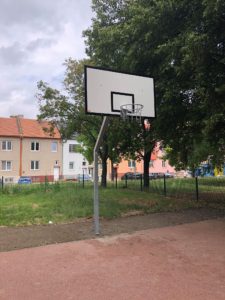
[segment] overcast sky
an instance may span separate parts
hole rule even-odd
[[[66,58],[71,57],[75,59],[80,59],[85,57],[85,51],[84,40],[82,37],[82,31],[88,28],[91,24],[92,13],[91,8],[91,0],[0,0],[0,117],[7,117],[14,114],[22,114],[28,118],[35,118],[38,112],[37,102],[35,95],[37,92],[37,81],[42,80],[47,82],[52,86],[60,89],[65,70],[62,64]]]

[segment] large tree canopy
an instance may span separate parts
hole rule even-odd
[[[115,0],[92,0],[95,14],[91,27],[84,32],[87,54],[90,59],[78,62],[68,58],[65,64],[66,70],[64,83],[65,95],[50,87],[45,83],[39,81],[40,117],[52,118],[60,124],[64,136],[68,136],[74,132],[78,132],[86,146],[86,154],[92,152],[101,123],[101,118],[94,116],[85,116],[84,110],[83,67],[84,63],[110,68],[116,70],[154,77],[155,81],[155,89],[157,118],[151,121],[151,132],[145,132],[141,127],[134,124],[122,124],[120,120],[116,118],[111,122],[111,127],[104,139],[104,143],[100,155],[105,164],[108,157],[117,161],[121,155],[130,155],[140,158],[144,158],[145,174],[148,174],[150,155],[156,140],[162,140],[170,150],[168,155],[172,162],[179,168],[194,167],[200,162],[211,155],[217,163],[224,160],[225,144],[225,74],[224,70],[225,60],[225,2],[221,0]],[[149,178],[145,176],[145,186]]]
[[[114,68],[121,71],[127,71],[143,75],[153,76],[155,80],[155,85],[157,109],[157,117],[152,127],[155,133],[151,132],[171,147],[170,156],[175,164],[179,167],[193,167],[209,155],[213,155],[215,161],[224,160],[225,142],[225,123],[224,119],[225,109],[224,99],[225,95],[225,75],[224,71],[225,57],[225,2],[221,0],[214,1],[208,0],[138,0],[119,0],[93,0],[93,8],[96,14],[91,27],[83,33],[86,38],[87,54],[99,65]],[[205,149],[199,152],[198,149]]]

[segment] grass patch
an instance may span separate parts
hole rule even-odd
[[[38,224],[48,224],[50,221],[54,223],[70,222],[78,218],[89,218],[93,216],[93,185],[90,183],[85,183],[85,189],[81,184],[73,182],[44,185],[46,184],[34,184],[27,186],[7,186],[4,190],[0,192],[0,226],[12,226]],[[162,187],[162,181],[155,180],[151,182],[151,193],[144,191],[141,192],[138,188],[138,182],[133,188],[131,184],[126,188],[116,189],[113,185],[106,189],[99,189],[100,207],[100,216],[106,218],[112,218],[127,214],[134,211],[146,213],[157,212],[176,211],[188,208],[209,206],[217,208],[216,203],[213,204],[206,201],[194,201],[192,197],[183,197],[181,191],[187,194],[193,187],[193,181],[188,180],[184,181],[168,180],[167,185],[168,197],[163,196]],[[217,203],[219,209],[224,209],[225,202]]]

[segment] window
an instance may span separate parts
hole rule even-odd
[[[162,163],[162,167],[166,167],[166,161],[163,160]]]
[[[72,153],[78,153],[79,151],[78,152],[79,145],[77,144],[69,144],[69,152]]]
[[[69,168],[70,170],[74,169],[74,162],[69,162]]]
[[[54,142],[51,143],[51,152],[57,152],[57,149],[58,143],[54,141]]]
[[[137,163],[133,160],[129,160],[128,163],[128,167],[131,168],[135,168],[136,164]]]
[[[2,150],[7,151],[13,150],[12,149],[12,142],[10,141],[4,140],[6,141],[2,141]]]
[[[154,160],[150,160],[149,165],[149,167],[153,167],[154,166],[153,161]]]
[[[12,167],[12,162],[10,161],[2,161],[2,170],[5,171],[11,171]]]
[[[39,142],[31,142],[31,150],[34,151],[39,151]]]
[[[31,161],[31,170],[39,170],[39,161]]]
[[[5,180],[5,183],[13,183],[13,177],[7,177],[3,180]]]
[[[86,161],[83,161],[82,164],[84,166],[86,166]]]

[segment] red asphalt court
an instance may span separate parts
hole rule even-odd
[[[107,300],[113,299],[120,300],[158,299],[167,300],[192,300],[196,299],[209,300],[225,300],[225,218],[195,223],[163,228],[140,231],[133,234],[124,234],[114,237],[109,237],[40,247],[0,253],[0,300],[41,300],[50,299]]]

